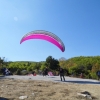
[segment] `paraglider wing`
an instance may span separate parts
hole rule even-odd
[[[45,31],[40,31],[42,30],[38,31],[40,30],[36,31],[33,31],[27,34],[21,39],[20,44],[25,41],[31,39],[42,39],[50,42],[57,46],[63,53],[65,51],[65,47],[63,43],[60,39],[60,38],[55,35],[52,33]]]

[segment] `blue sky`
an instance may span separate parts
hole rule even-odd
[[[7,62],[8,61],[43,61],[50,55],[55,58],[58,59],[62,57],[64,57],[67,59],[78,56],[96,56],[100,55],[100,4],[100,0],[0,0],[0,56],[2,57],[6,57]],[[28,40],[21,44],[20,43],[21,38],[27,33],[36,30],[44,30],[49,31],[57,35],[62,40],[65,45],[65,52],[61,52],[61,50],[54,45],[49,42],[41,40]]]

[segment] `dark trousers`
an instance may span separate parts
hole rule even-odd
[[[43,72],[43,76],[49,75],[48,74],[48,72]]]
[[[98,75],[98,80],[100,80],[100,75]]]
[[[62,82],[62,77],[65,82],[65,79],[64,74],[60,74],[60,78]]]

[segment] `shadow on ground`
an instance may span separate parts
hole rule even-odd
[[[0,96],[0,100],[9,100],[9,99],[1,97]]]
[[[2,75],[1,74],[0,79],[6,77]]]
[[[74,81],[68,81],[70,80],[66,81],[68,80],[65,81],[55,80],[54,81],[62,82],[66,82],[69,83],[67,82],[72,83],[85,84],[100,84],[100,81],[96,82],[84,81],[76,81],[72,80]]]
[[[47,77],[50,78],[56,78],[54,77]]]
[[[0,79],[8,79],[7,77],[2,75],[1,77],[0,75]],[[8,78],[10,79],[14,79],[15,78]],[[0,98],[0,100],[1,100],[1,99]]]

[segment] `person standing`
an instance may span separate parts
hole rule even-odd
[[[6,69],[5,67],[1,69],[4,76],[5,74],[6,76],[6,71],[5,73]]]
[[[96,73],[98,78],[99,81],[100,79],[100,71],[99,69]]]
[[[61,67],[59,71],[61,82],[63,77],[64,82],[65,80],[64,73],[64,69],[62,68]]]
[[[49,75],[48,74],[48,69],[47,66],[43,72],[43,76]]]

